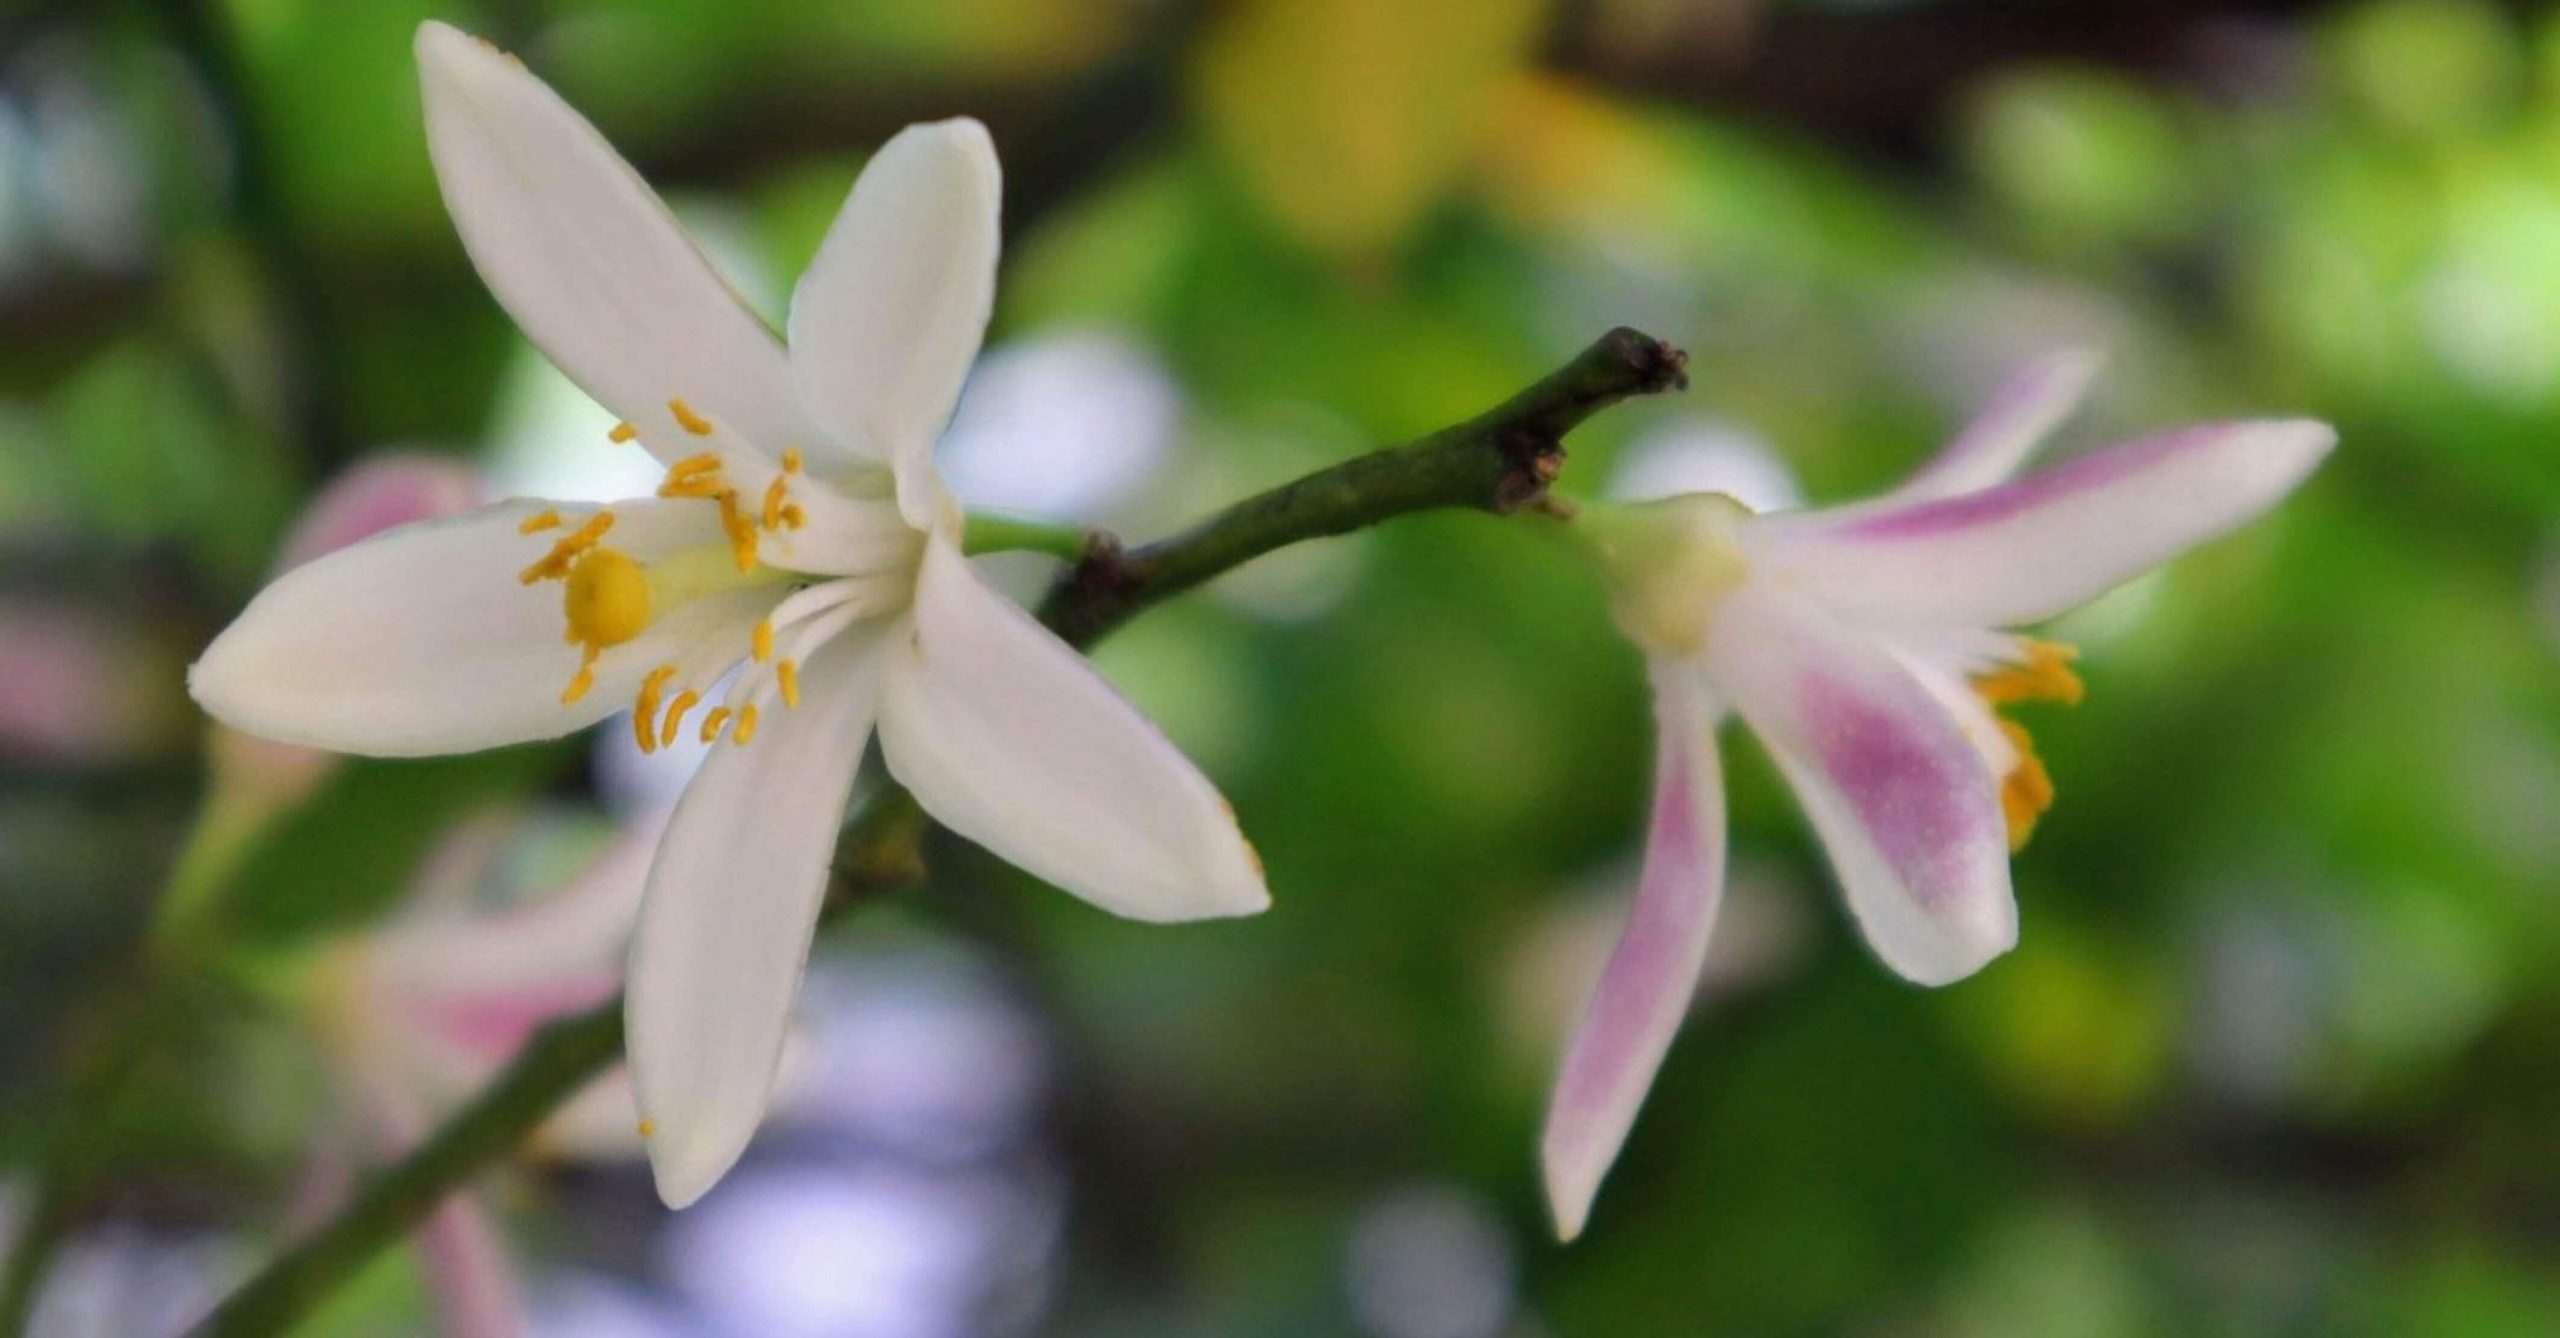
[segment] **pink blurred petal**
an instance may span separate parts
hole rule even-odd
[[[452,1192],[413,1234],[412,1241],[439,1332],[459,1338],[513,1338],[523,1327],[513,1266],[493,1221],[470,1191]],[[426,1135],[430,1114],[388,1068],[369,1056],[357,1055],[349,1064],[348,1075],[379,1155],[387,1159],[403,1155]]]
[[[422,1029],[430,1041],[449,1047],[455,1054],[484,1063],[492,1071],[512,1057],[539,1026],[554,1018],[593,1006],[612,996],[620,983],[615,973],[601,971],[568,975],[537,985],[518,989],[412,1000],[409,1018]]]
[[[1563,1240],[1579,1235],[1601,1180],[1614,1162],[1695,993],[1722,890],[1725,854],[1723,797],[1713,734],[1716,710],[1697,671],[1687,666],[1663,666],[1654,675],[1659,733],[1654,803],[1642,875],[1629,919],[1568,1050],[1549,1108],[1542,1148],[1548,1195]]]
[[[480,488],[474,470],[457,460],[423,453],[392,453],[369,458],[338,476],[307,505],[282,545],[278,570],[288,569],[390,529],[413,522],[459,514],[480,502]]]

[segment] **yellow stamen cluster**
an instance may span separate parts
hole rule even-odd
[[[615,519],[611,511],[599,511],[571,533],[555,541],[549,553],[520,572],[520,582],[529,586],[544,580],[566,578],[572,562],[592,547],[611,529]],[[546,512],[528,519],[519,531],[529,534],[561,524],[556,512]],[[534,525],[533,521],[541,521],[550,517],[548,524]]]
[[[554,540],[548,552],[520,572],[520,581],[529,586],[551,579],[563,582],[564,639],[584,652],[560,700],[572,705],[592,691],[601,652],[637,638],[651,623],[657,602],[678,602],[709,587],[693,554],[671,558],[655,573],[637,559],[600,543],[616,522],[612,512],[599,510]],[[769,482],[753,514],[740,502],[738,490],[723,477],[723,456],[710,450],[671,463],[658,490],[658,496],[714,501],[736,570],[753,583],[761,534],[804,526],[806,513],[790,500],[790,481],[804,470],[802,452],[793,447],[782,454],[782,472]],[[678,684],[679,665],[663,663],[648,673],[637,689],[632,711],[633,735],[644,753],[672,745],[702,693]],[[758,706],[750,701],[737,708],[715,707],[702,718],[697,736],[706,744],[717,740],[726,729],[741,746],[753,739],[758,723]],[[669,412],[683,432],[700,437],[715,436],[717,427],[678,398],[668,401]],[[786,658],[775,666],[776,685],[787,709],[799,706],[798,664]],[[528,515],[518,527],[526,537],[562,529],[571,523],[555,508]],[[776,629],[769,617],[754,628],[752,651],[757,664],[774,662]],[[637,440],[639,429],[625,421],[608,434],[616,444]]]
[[[2027,641],[2024,662],[2005,666],[1973,679],[1973,689],[1994,709],[2026,702],[2050,701],[2065,705],[2078,705],[2085,692],[2084,684],[2070,666],[2078,652],[2068,645],[2046,641]],[[2050,808],[2056,796],[2050,773],[2035,750],[2031,734],[2015,721],[2000,717],[1998,725],[2016,754],[2016,760],[2002,781],[2000,798],[2013,852],[2024,847],[2041,815]]]
[[[671,463],[656,495],[667,498],[694,498],[715,501],[738,570],[742,573],[754,570],[757,559],[759,533],[801,528],[807,518],[802,508],[788,502],[788,476],[798,473],[800,453],[795,449],[786,452],[784,473],[771,482],[763,495],[759,515],[751,516],[740,503],[737,490],[724,479],[720,456],[706,451]],[[679,399],[669,400],[670,411],[686,432],[698,436],[711,436],[714,427]]]
[[[545,556],[521,570],[519,580],[528,586],[555,579],[563,582],[564,640],[585,647],[581,663],[561,695],[562,705],[575,704],[593,687],[595,662],[603,649],[636,636],[649,620],[649,592],[639,564],[620,552],[599,545],[616,520],[611,511],[599,511],[554,543]],[[521,521],[518,531],[527,536],[562,527],[566,522],[556,509],[546,509]]]

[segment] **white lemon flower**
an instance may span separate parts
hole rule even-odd
[[[283,741],[375,755],[452,753],[559,735],[627,706],[644,748],[691,731],[732,744],[713,750],[674,814],[651,871],[630,967],[630,1054],[661,1196],[680,1207],[706,1191],[742,1151],[765,1109],[856,765],[876,728],[889,769],[943,825],[1111,912],[1158,922],[1254,912],[1268,904],[1259,865],[1213,786],[1072,650],[981,580],[960,550],[962,518],[930,459],[989,319],[998,246],[999,169],[986,131],[967,119],[910,127],[878,150],[792,296],[787,349],[733,296],[641,179],[582,118],[509,55],[433,22],[417,38],[430,146],[444,195],[467,250],[496,297],[560,369],[625,421],[614,432],[665,463],[659,496],[602,507],[521,500],[391,532],[286,573],[260,595],[191,670],[191,691],[225,723]]]

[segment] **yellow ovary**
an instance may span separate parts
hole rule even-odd
[[[653,601],[644,565],[616,549],[595,548],[580,556],[564,580],[563,608],[567,640],[599,650],[629,641],[645,630],[650,621]]]
[[[1999,708],[2026,702],[2052,702],[2073,706],[2081,701],[2086,687],[2069,665],[2077,656],[2076,649],[2058,642],[2031,640],[2024,642],[2025,658],[2021,663],[2004,665],[1972,680],[1973,689],[1990,707]],[[2056,796],[2050,773],[2038,755],[2029,732],[2015,721],[1999,717],[1998,724],[2017,757],[2002,781],[2000,798],[2013,852],[2025,846],[2042,814],[2049,809]]]

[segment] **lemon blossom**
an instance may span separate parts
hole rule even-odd
[[[651,191],[590,125],[509,55],[433,22],[417,35],[430,149],[444,196],[469,255],[501,304],[561,370],[625,421],[611,434],[665,464],[659,495],[603,507],[519,500],[392,532],[290,571],[261,593],[190,671],[191,691],[222,721],[283,741],[378,755],[451,753],[558,735],[625,709],[643,748],[692,732],[720,741],[688,788],[655,855],[628,974],[631,1063],[660,1193],[679,1208],[704,1192],[742,1152],[766,1106],[856,766],[875,729],[888,767],[938,821],[1027,870],[1120,915],[1163,921],[1254,912],[1268,903],[1259,865],[1213,786],[1073,651],[979,578],[960,550],[963,519],[930,458],[984,335],[998,249],[999,169],[986,131],[967,119],[911,127],[884,144],[862,174],[792,298],[787,349],[734,297]]]
[[[325,947],[315,967],[309,1007],[310,1020],[332,1057],[370,1158],[403,1156],[430,1132],[431,1122],[463,1104],[504,1067],[543,1023],[610,998],[620,981],[619,961],[659,829],[654,822],[627,829],[574,875],[541,895],[494,908],[480,903],[475,891],[501,853],[508,823],[494,818],[464,825],[444,840],[394,919]],[[441,1332],[470,1335],[514,1334],[523,1330],[513,1268],[500,1230],[476,1194],[452,1195],[418,1228],[414,1243]],[[590,1083],[547,1120],[533,1141],[541,1153],[582,1161],[617,1161],[641,1154],[630,1077],[619,1068]]]
[[[2085,391],[2093,363],[2069,354],[2023,372],[1927,466],[1893,493],[1853,505],[1759,516],[1721,494],[1692,494],[1622,509],[1594,508],[1583,516],[1610,572],[1617,622],[1647,655],[1659,737],[1648,842],[1629,919],[1565,1055],[1542,1137],[1546,1185],[1561,1236],[1577,1236],[1693,995],[1722,890],[1726,826],[1714,731],[1729,709],[1759,736],[1814,826],[1865,940],[1892,971],[1925,986],[1955,982],[2014,945],[2018,928],[2008,860],[2054,795],[2026,731],[1999,709],[2024,700],[2078,701],[2070,648],[2001,630],[2047,619],[2269,508],[2303,480],[2334,444],[2334,430],[2314,421],[2245,421],[2195,427],[2110,447],[2011,482],[2010,477]]]

